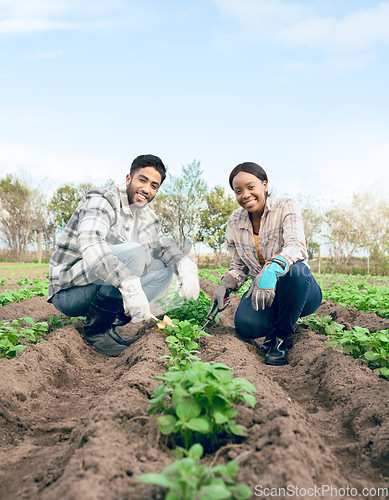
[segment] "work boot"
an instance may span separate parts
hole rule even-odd
[[[114,328],[122,326],[124,326],[130,322],[131,322],[131,317],[126,315],[124,311],[122,304],[121,306],[118,312],[117,312],[112,325]]]
[[[261,346],[260,347],[261,352],[266,355],[271,349],[273,344],[274,344],[275,338],[272,332],[271,334],[266,336]]]
[[[91,305],[86,316],[86,321],[84,327],[84,339],[102,353],[108,356],[117,357],[121,352],[138,339],[137,338],[125,339],[118,334],[112,325],[121,304],[121,299],[103,296],[98,291]]]
[[[271,348],[268,352],[265,357],[265,364],[270,365],[284,365],[288,363],[287,354],[287,339],[275,336],[274,343]]]

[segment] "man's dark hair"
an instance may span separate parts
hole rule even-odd
[[[149,154],[144,155],[140,155],[133,161],[129,172],[131,176],[136,172],[141,169],[147,167],[153,167],[160,173],[161,177],[161,184],[165,180],[166,176],[167,169],[159,157]]]

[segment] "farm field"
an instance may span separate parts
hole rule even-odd
[[[148,413],[149,402],[160,382],[154,378],[166,374],[166,360],[158,358],[169,353],[165,338],[151,322],[141,327],[130,324],[117,329],[124,337],[140,337],[117,358],[106,358],[81,339],[82,321],[65,324],[44,335],[45,341],[30,345],[14,357],[0,359],[0,499],[57,500],[139,500],[164,499],[166,490],[159,486],[138,481],[136,476],[148,473],[160,473],[176,460],[171,449],[171,442],[158,428],[158,413]],[[248,485],[254,498],[351,498],[357,496],[368,499],[389,498],[389,381],[375,373],[366,359],[355,359],[328,345],[329,337],[321,333],[307,320],[298,323],[289,356],[289,365],[279,367],[265,366],[259,349],[262,339],[247,343],[238,337],[233,326],[233,317],[240,299],[232,295],[231,305],[219,315],[221,321],[208,329],[210,336],[199,339],[201,362],[224,364],[232,368],[235,376],[247,379],[256,388],[254,408],[240,401],[237,406],[236,424],[247,427],[247,437],[239,438],[223,435],[218,443],[207,451],[201,462],[213,465],[236,461],[239,467],[236,483]],[[319,278],[324,292],[324,301],[317,314],[344,326],[349,332],[357,327],[367,329],[372,333],[388,330],[387,300],[388,280],[374,277],[351,279],[343,276],[324,276]],[[0,321],[29,317],[36,323],[48,321],[59,312],[40,295],[9,303],[0,306]],[[0,267],[0,279],[10,277],[0,285],[0,294],[27,286],[16,282],[22,277],[46,278],[47,267],[27,269]],[[201,290],[210,297],[223,271],[200,270]],[[158,315],[161,311],[155,303],[153,312]]]

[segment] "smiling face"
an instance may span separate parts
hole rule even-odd
[[[268,186],[266,180],[264,181],[249,173],[241,171],[234,178],[232,183],[236,198],[239,205],[251,213],[257,213],[262,214],[264,209],[267,193]]]
[[[127,189],[126,189],[128,200],[130,205],[134,205],[138,208],[142,208],[152,201],[157,193],[162,181],[161,175],[153,166],[142,168],[134,172],[132,176],[129,173],[126,177],[126,183]]]

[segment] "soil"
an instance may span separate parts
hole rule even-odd
[[[155,415],[148,415],[148,401],[158,384],[154,377],[167,371],[159,357],[168,352],[163,338],[151,322],[143,326],[129,324],[117,330],[124,336],[139,336],[138,340],[116,358],[105,357],[84,341],[81,334],[82,322],[52,331],[45,341],[28,347],[15,359],[0,359],[0,499],[5,500],[143,500],[164,498],[164,489],[138,482],[134,476],[150,472],[160,472],[175,459],[158,432]],[[239,443],[225,443],[215,452],[206,456],[205,460],[214,464],[236,459],[240,467],[237,482],[249,485],[255,498],[347,498],[359,495],[363,498],[386,498],[385,487],[389,492],[389,382],[375,374],[363,363],[327,346],[328,339],[300,323],[292,340],[288,365],[277,367],[265,365],[259,349],[262,339],[246,342],[236,335],[232,319],[239,300],[235,296],[227,310],[220,314],[221,321],[207,330],[213,337],[201,339],[201,361],[222,362],[233,368],[235,375],[247,378],[257,388],[255,409],[240,405],[237,421],[248,428],[248,437]],[[338,323],[365,327],[372,331],[389,328],[389,320],[327,302],[316,312],[332,316]],[[30,316],[36,321],[47,320],[58,312],[43,296],[0,307],[0,320]],[[214,285],[201,278],[201,287],[208,296],[213,292]]]

